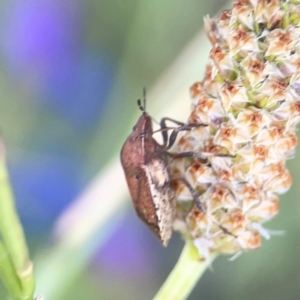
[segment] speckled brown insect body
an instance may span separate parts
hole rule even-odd
[[[174,193],[167,167],[166,151],[163,146],[158,144],[153,137],[152,121],[150,116],[145,112],[143,107],[143,112],[129,137],[128,137],[123,146],[121,152],[121,161],[125,174],[134,207],[139,217],[161,241],[164,246],[167,246],[169,240],[172,234],[172,227],[175,215],[175,202]]]

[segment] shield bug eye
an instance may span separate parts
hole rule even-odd
[[[140,179],[140,175],[138,174],[136,174],[135,177],[136,180],[139,180]]]

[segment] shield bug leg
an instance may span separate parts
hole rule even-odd
[[[162,129],[158,130],[162,132],[163,141],[163,145],[162,146],[166,151],[170,149],[174,144],[176,140],[177,136],[180,131],[188,131],[192,129],[192,128],[201,127],[205,126],[204,127],[208,126],[207,124],[199,123],[194,123],[186,124],[182,122],[178,121],[175,120],[171,118],[165,117],[166,118],[162,118],[160,124],[161,128]],[[166,122],[167,121],[169,121],[179,125],[177,128],[173,128],[167,127]],[[168,130],[171,130],[169,129],[173,129],[173,130],[170,135],[170,138],[168,135]]]
[[[219,153],[200,152],[192,151],[183,152],[175,154],[166,151],[167,155],[173,157],[169,163],[170,165],[175,159],[189,157],[208,159],[206,158],[210,156],[223,157],[228,157],[233,158],[236,156],[234,155]],[[206,210],[197,193],[195,190],[185,178],[176,176],[177,175],[171,175],[172,178],[179,180],[187,187],[198,209],[204,214],[206,214]],[[174,129],[170,136],[169,141],[169,145],[167,149],[171,148],[175,141],[179,131],[184,130],[189,130],[196,127],[203,126],[207,126],[206,124],[202,124],[192,123],[193,124],[188,124],[180,126],[176,129]],[[237,237],[232,233],[228,229],[221,225],[215,220],[214,221],[224,233],[232,236]]]
[[[201,158],[208,159],[206,158],[212,156],[219,157],[224,157],[235,158],[236,156],[234,155],[218,153],[200,152],[190,151],[186,151],[188,152],[183,152],[176,154],[172,153],[168,153],[169,156],[173,156],[170,162],[171,164],[175,159],[189,157],[197,158]]]
[[[185,178],[176,176],[172,176],[172,178],[179,180],[187,187],[198,209],[204,214],[206,214],[206,210],[197,193],[193,187],[191,185]],[[215,220],[213,220],[218,226],[225,234],[230,235],[236,238],[236,235],[235,235],[228,230],[228,229],[221,225]]]
[[[187,157],[202,158],[206,158],[210,156],[225,157],[229,157],[234,158],[235,156],[230,154],[202,152],[189,151],[176,154],[171,153],[167,151],[173,146],[180,131],[187,131],[193,128],[209,126],[207,124],[199,123],[194,123],[186,124],[182,123],[170,118],[163,118],[160,123],[164,144],[163,142],[164,153],[167,155],[173,157],[169,164],[175,159]],[[176,178],[186,185],[193,198],[198,209],[204,214],[206,214],[206,210],[201,201],[197,193],[185,178],[181,177],[173,176],[171,175],[172,178]],[[176,124],[180,125],[172,131],[168,138],[168,132],[171,128],[166,126],[166,121],[170,121]],[[224,233],[232,236],[237,237],[223,226],[219,224],[214,219],[214,221]]]
[[[199,123],[189,123],[191,124],[187,124],[180,126],[172,131],[171,135],[170,133],[169,143],[166,149],[167,150],[169,150],[174,144],[176,140],[177,136],[180,131],[188,131],[192,129],[192,128],[203,127],[209,126],[207,124]]]
[[[193,200],[194,200],[197,207],[203,214],[206,214],[206,210],[203,205],[198,196],[195,190],[190,184],[184,177],[181,177],[173,176],[173,178],[180,180],[188,189],[190,193],[192,196]]]
[[[166,126],[166,121],[170,121],[178,125],[183,126],[184,124],[183,122],[177,121],[171,118],[165,117],[166,118],[162,118],[160,122],[160,130],[158,131],[161,131],[163,139],[163,147],[166,148],[168,144],[169,137],[168,136],[168,131],[170,128]],[[176,129],[175,127],[174,130]]]

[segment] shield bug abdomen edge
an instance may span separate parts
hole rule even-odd
[[[167,167],[166,157],[163,147],[156,142],[152,135],[153,133],[151,117],[145,111],[143,106],[139,105],[143,112],[133,130],[133,131],[126,140],[121,151],[121,161],[134,207],[139,217],[161,241],[164,246],[167,246],[169,240],[172,234],[172,227],[175,216],[175,203],[174,192],[171,183]]]

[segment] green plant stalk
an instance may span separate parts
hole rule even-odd
[[[22,299],[31,300],[33,297],[35,286],[35,282],[33,272],[33,267],[32,263],[29,259],[28,251],[22,227],[20,221],[16,212],[13,194],[10,186],[9,179],[3,156],[0,162],[0,231],[4,244],[5,248],[14,267],[16,274],[19,279],[22,292]]]
[[[153,299],[154,300],[182,300],[187,298],[190,294],[202,275],[203,275],[205,271],[211,264],[217,255],[211,255],[209,259],[199,256],[199,252],[197,248],[189,241],[187,241],[183,249],[179,259],[175,266],[162,286]]]
[[[0,277],[3,283],[7,289],[14,298],[15,299],[22,299],[21,295],[22,295],[21,289],[20,282],[15,271],[14,267],[6,250],[5,247],[1,241],[0,243]]]

